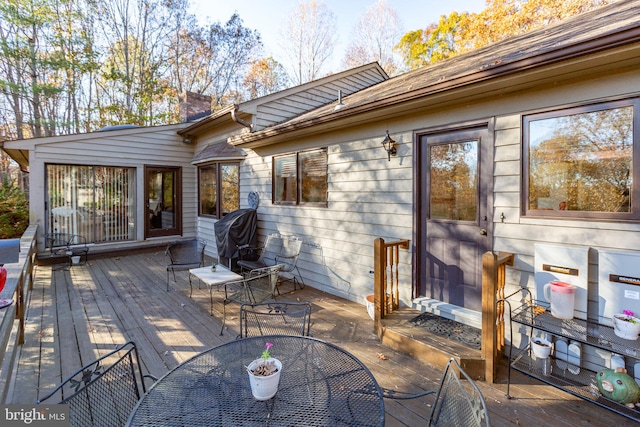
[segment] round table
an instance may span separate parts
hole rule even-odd
[[[157,381],[140,400],[129,418],[127,426],[247,426],[252,425],[285,426],[383,426],[385,413],[382,391],[368,368],[350,353],[333,344],[309,337],[273,335],[247,338],[231,341],[196,355],[169,372]],[[274,397],[266,401],[257,401],[252,396],[246,367],[253,360],[260,357],[267,342],[272,343],[271,355],[283,363],[278,391]]]

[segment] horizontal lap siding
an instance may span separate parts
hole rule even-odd
[[[328,146],[328,207],[291,206],[273,205],[271,201],[271,156],[261,157],[252,152],[241,168],[241,195],[247,194],[251,191],[258,191],[260,195],[260,206],[258,210],[260,241],[264,241],[265,235],[274,232],[298,235],[304,239],[299,265],[305,282],[316,288],[359,302],[364,296],[373,292],[373,243],[376,238],[383,237],[388,240],[410,239],[413,226],[412,208],[413,184],[410,158],[397,157],[388,162],[384,151],[379,145],[379,139],[351,141]],[[410,254],[405,250],[401,255],[403,280],[410,282]],[[409,141],[412,135],[408,134],[403,137]]]
[[[520,177],[522,164],[521,125],[523,111],[497,116],[495,131],[494,184],[494,250],[511,252],[516,255],[513,268],[507,268],[507,279],[508,293],[523,287],[535,289],[534,267],[535,263],[535,243],[546,243],[593,248],[589,253],[589,297],[588,316],[596,319],[598,314],[598,249],[617,249],[631,251],[640,251],[640,223],[627,222],[545,219],[526,217],[521,214],[521,188],[524,177]],[[606,100],[640,93],[640,79],[637,74],[622,73],[618,76],[595,78],[591,81],[566,87],[560,87],[521,97],[520,104],[535,112],[554,109],[566,105],[586,103],[585,96],[590,100]],[[520,338],[516,335],[514,339],[516,345],[520,345]],[[594,356],[586,353],[585,358]]]
[[[69,136],[65,142],[64,137],[56,137],[54,142],[50,143],[45,139],[35,141],[35,151],[30,159],[32,175],[31,180],[32,185],[30,194],[31,212],[35,214],[44,214],[44,164],[49,163],[122,167],[135,167],[137,187],[136,201],[137,205],[136,215],[138,240],[143,238],[145,206],[143,186],[144,182],[144,165],[167,166],[182,166],[182,182],[183,236],[195,236],[196,232],[197,193],[196,184],[196,168],[190,163],[193,158],[193,147],[182,143],[182,139],[176,133],[182,126],[161,126],[155,127]],[[44,230],[44,222],[42,218],[35,219]]]

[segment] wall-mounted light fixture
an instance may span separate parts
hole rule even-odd
[[[388,160],[390,161],[391,156],[393,156],[397,155],[397,145],[395,141],[390,137],[388,130],[387,129],[386,136],[382,142],[382,144],[385,150],[388,154]]]

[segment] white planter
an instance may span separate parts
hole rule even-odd
[[[545,359],[549,357],[551,352],[552,347],[551,343],[547,340],[539,337],[532,337],[530,340],[531,348],[536,358],[541,359]]]
[[[375,295],[371,294],[365,297],[365,302],[367,309],[367,311],[371,319],[374,320],[374,307],[375,309],[374,302],[374,296]]]
[[[76,265],[80,263],[80,261],[81,257],[76,255],[77,256],[71,256],[71,258],[72,264]]]
[[[278,359],[272,358],[267,359],[267,363],[274,363],[278,371],[268,376],[259,376],[253,375],[251,371],[255,369],[259,364],[263,363],[263,359],[257,359],[250,363],[248,367],[247,366],[252,393],[256,400],[267,400],[272,398],[277,393],[281,373],[282,371],[282,364]]]
[[[375,305],[374,300],[375,296],[374,294],[370,294],[365,297],[365,302],[368,314],[372,320],[375,320]],[[387,294],[387,313],[391,313],[391,298],[389,294]]]
[[[633,317],[635,323],[628,321],[622,320],[628,316],[622,314],[614,314],[613,318],[614,328],[614,333],[619,337],[628,340],[637,340],[640,333],[640,319]]]

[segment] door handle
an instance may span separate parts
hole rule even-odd
[[[487,235],[487,230],[485,229],[480,229],[480,235],[484,235],[483,236]]]

